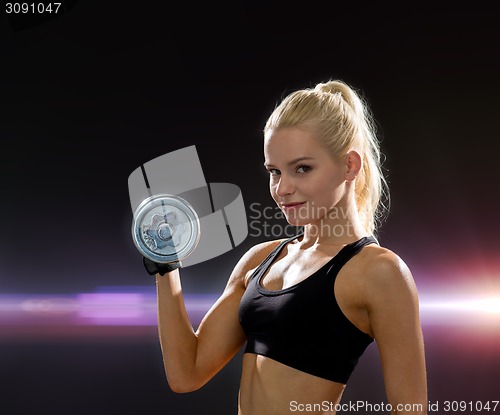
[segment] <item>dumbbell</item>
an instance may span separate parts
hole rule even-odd
[[[157,194],[149,197],[140,203],[133,215],[132,230],[133,241],[136,247],[143,256],[157,263],[167,263],[184,260],[194,251],[200,239],[200,223],[199,218],[192,205],[180,196],[165,194]]]

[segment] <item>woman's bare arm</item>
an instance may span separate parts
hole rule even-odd
[[[275,244],[272,240],[256,245],[244,254],[235,267],[220,298],[214,304],[202,320],[197,331],[194,331],[185,307],[182,291],[180,274],[178,269],[164,275],[156,275],[157,289],[159,335],[165,369],[169,385],[174,392],[189,392],[200,388],[214,376],[239,350],[246,340],[244,333],[240,325],[238,315],[239,304],[245,289],[244,281],[246,276],[256,268],[265,258]]]
[[[395,254],[389,250],[375,258],[369,275],[366,293],[368,300],[368,311],[371,330],[376,340],[380,353],[387,398],[393,409],[393,414],[427,414],[427,384],[424,345],[419,316],[419,305],[417,289],[410,271],[404,262]]]

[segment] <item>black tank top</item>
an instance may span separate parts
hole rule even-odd
[[[357,364],[359,359],[373,339],[350,322],[337,304],[334,293],[334,283],[341,267],[365,246],[378,241],[372,236],[366,237],[345,246],[330,260],[322,267],[307,278],[292,286],[281,290],[265,290],[261,284],[261,279],[276,257],[287,243],[303,234],[303,232],[281,242],[258,267],[251,276],[239,306],[239,319],[247,338],[245,353],[253,353],[266,356],[283,364],[307,373],[336,382],[346,384]]]

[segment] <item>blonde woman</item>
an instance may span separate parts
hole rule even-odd
[[[147,262],[148,273],[156,275],[158,302],[159,331],[166,374],[171,389],[176,392],[190,392],[202,387],[244,346],[238,409],[238,415],[280,415],[292,413],[335,414],[348,381],[366,347],[374,340],[379,348],[387,397],[386,408],[394,413],[427,413],[427,392],[424,348],[419,316],[418,293],[410,270],[397,254],[379,244],[375,236],[387,188],[380,166],[380,150],[369,109],[355,89],[338,79],[288,94],[272,113],[264,127],[264,153],[271,194],[289,224],[303,228],[295,237],[259,243],[244,254],[235,267],[222,294],[194,332],[184,305],[178,264],[167,267]]]

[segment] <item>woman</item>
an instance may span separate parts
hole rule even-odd
[[[380,246],[374,236],[383,206],[381,200],[387,186],[381,172],[379,147],[368,108],[355,91],[342,81],[330,81],[289,94],[269,117],[264,130],[265,167],[269,173],[271,195],[290,224],[304,228],[295,237],[259,243],[245,253],[235,267],[222,294],[194,332],[183,302],[178,264],[156,274],[159,314],[159,331],[167,379],[174,392],[195,391],[206,383],[246,344],[242,368],[238,415],[279,415],[291,413],[322,413],[334,414],[348,380],[364,350],[375,339],[380,353],[387,396],[387,407],[394,413],[426,413],[427,401],[426,371],[417,292],[411,273],[403,261],[394,252]],[[148,273],[159,271],[149,264]]]

